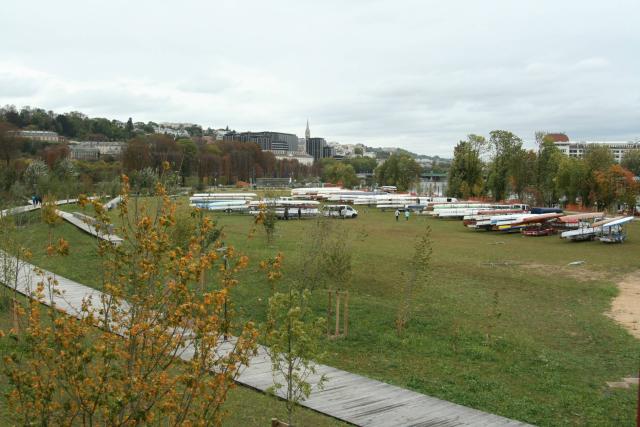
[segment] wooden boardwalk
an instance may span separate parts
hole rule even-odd
[[[525,426],[526,424],[428,396],[327,366],[318,365],[318,375],[326,375],[328,379],[323,390],[314,389],[310,397],[301,405],[332,417],[360,426],[386,427],[391,426],[437,427],[472,426]],[[60,276],[56,276],[61,294],[53,297],[56,307],[76,317],[84,299],[89,297],[98,304],[100,299],[101,292]],[[273,385],[273,379],[270,360],[265,348],[260,345],[257,355],[250,360],[249,366],[242,369],[237,379],[238,383],[264,392]],[[37,273],[37,267],[24,262],[17,281],[16,288],[23,295],[30,296],[37,282],[41,280]],[[188,348],[180,357],[188,361],[194,352]],[[223,352],[232,346],[227,342],[220,345],[219,351]],[[0,282],[4,282],[3,274],[0,270]],[[53,273],[45,271],[45,275],[53,277]],[[0,251],[0,257],[9,256]],[[5,284],[11,288],[13,284]]]
[[[9,215],[16,215],[22,213],[30,212],[41,208],[43,206],[40,204],[36,205],[30,204],[29,205],[21,206],[7,209],[0,211],[0,218]],[[64,200],[59,200],[55,202],[56,206],[60,206],[60,205],[76,203],[79,199],[62,199]]]
[[[118,245],[122,243],[124,239],[114,234],[111,234],[106,232],[100,231],[93,225],[71,213],[66,212],[58,210],[55,211],[57,215],[65,220],[83,231],[96,237],[102,240],[108,241],[114,245]]]
[[[106,203],[104,204],[104,208],[109,211],[115,208],[120,204],[122,200],[122,196],[118,196],[110,200]]]

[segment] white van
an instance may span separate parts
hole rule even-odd
[[[322,214],[327,217],[344,218],[357,218],[358,212],[354,208],[348,205],[325,205],[322,209]]]

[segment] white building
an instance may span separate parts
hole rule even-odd
[[[60,136],[56,132],[50,131],[26,130],[20,130],[14,132],[17,137],[33,140],[47,142],[60,142],[61,140]]]
[[[159,126],[154,128],[155,133],[169,135],[174,137],[175,138],[186,138],[190,137],[190,135],[186,130],[182,129],[176,129],[167,127],[163,127]]]
[[[314,159],[313,157],[305,153],[293,152],[288,152],[285,154],[276,154],[276,159],[281,160],[297,160],[300,164],[309,166],[313,165]]]
[[[364,157],[375,158],[373,159],[377,158],[377,156],[376,152],[370,151],[364,151],[363,156]]]
[[[332,148],[332,150],[334,154],[334,156],[341,158],[350,157],[350,154],[348,149],[346,146],[334,141],[330,142],[327,142],[327,145]]]
[[[554,143],[559,150],[566,155],[572,157],[577,157],[582,158],[589,146],[601,145],[607,147],[612,151],[615,161],[619,163],[623,158],[625,153],[630,150],[636,149],[640,149],[640,141],[598,141],[590,140],[588,141],[582,140],[580,141],[558,141]]]
[[[338,142],[328,142],[328,145],[333,148],[337,157],[342,158],[351,158],[356,157],[356,149],[362,150],[363,156],[376,158],[375,151],[367,154],[365,145],[360,143],[354,144],[342,144]]]
[[[95,161],[99,160],[100,156],[100,151],[96,148],[86,147],[74,145],[70,145],[70,158],[74,160],[91,161]]]
[[[297,152],[299,153],[306,154],[306,138],[298,138],[298,147]]]
[[[224,136],[231,132],[229,129],[225,129],[221,128],[222,129],[218,129],[214,130],[215,138],[218,141],[222,141],[224,138]]]
[[[198,126],[197,124],[185,122],[184,123],[178,122],[162,122],[158,124],[162,127],[173,129],[185,129],[183,128]]]
[[[120,141],[71,141],[70,144],[72,151],[74,148],[83,149],[96,149],[100,156],[105,156],[107,155],[115,157],[119,157],[122,153],[127,143]]]
[[[419,193],[424,194],[431,196],[445,196],[448,184],[448,173],[437,173],[429,172],[421,174],[419,184],[416,189]]]
[[[197,126],[191,123],[180,123],[162,122],[158,126],[154,126],[154,132],[159,134],[163,134],[172,136],[177,139],[178,138],[187,138],[191,136],[185,129],[186,127]]]
[[[418,164],[424,168],[431,168],[433,165],[433,160],[428,158],[417,158],[416,161]]]

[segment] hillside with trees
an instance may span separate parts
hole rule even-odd
[[[158,126],[155,122],[141,123],[130,119],[125,122],[103,118],[91,118],[79,112],[59,114],[38,108],[25,107],[19,110],[11,106],[0,108],[0,196],[5,202],[16,201],[23,202],[34,194],[61,197],[83,193],[99,192],[113,194],[117,191],[120,176],[124,173],[129,174],[134,191],[152,191],[161,172],[169,175],[172,184],[202,189],[211,185],[241,185],[262,177],[304,179],[312,176],[312,168],[301,164],[297,160],[277,159],[273,153],[261,150],[257,144],[217,140],[209,136],[211,129],[204,130],[198,125],[184,126],[187,137],[177,137],[171,134],[157,133]],[[120,156],[102,156],[95,161],[77,160],[70,155],[72,146],[67,141],[123,141],[125,145]],[[47,141],[24,137],[17,131],[55,131],[61,138],[59,142]],[[167,173],[161,169],[165,161],[171,166]]]

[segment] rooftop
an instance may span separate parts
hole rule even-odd
[[[635,141],[625,140],[571,140],[569,141],[555,141],[554,143],[558,145],[575,144],[590,144],[611,145],[618,145],[635,144],[639,143]]]

